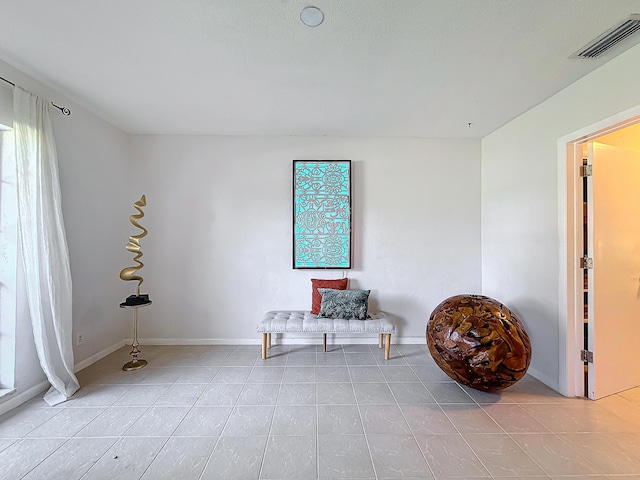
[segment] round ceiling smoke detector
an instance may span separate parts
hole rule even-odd
[[[301,12],[300,17],[301,21],[306,25],[310,27],[315,27],[321,24],[323,20],[324,16],[322,12],[319,8],[315,7],[305,7]]]

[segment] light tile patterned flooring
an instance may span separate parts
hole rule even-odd
[[[459,387],[436,367],[424,345],[393,345],[388,363],[377,346],[356,345],[332,346],[327,354],[317,346],[274,346],[267,361],[260,360],[260,346],[143,346],[143,356],[150,364],[139,372],[121,372],[121,366],[130,359],[127,346],[79,373],[82,388],[70,402],[48,408],[39,397],[0,417],[0,479],[103,479],[186,480],[193,479],[429,479],[514,478],[523,479],[640,479],[640,387],[596,402],[561,397],[536,380],[528,377],[500,394],[490,394]]]

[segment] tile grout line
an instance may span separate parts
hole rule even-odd
[[[437,478],[432,466],[426,457],[425,452],[423,452],[412,428],[406,417],[405,413],[402,408],[400,403],[399,403],[396,395],[393,391],[389,386],[388,381],[385,381],[385,383],[389,389],[396,403],[398,409],[404,420],[416,446],[421,454],[423,459],[433,478],[435,479]],[[413,366],[409,365],[409,367],[416,377],[420,380],[415,371]],[[424,386],[427,391],[431,395],[427,387],[420,381],[420,384]],[[383,376],[384,378],[384,371]]]
[[[257,479],[261,478],[266,459],[266,457],[269,445],[269,441],[271,437],[271,431],[273,427],[273,423],[275,416],[275,412],[278,399],[282,388],[282,384],[284,377],[284,373],[289,359],[288,355],[289,351],[287,351],[287,356],[280,381],[278,392],[276,396],[275,402],[271,416],[269,427],[267,432],[265,444],[260,463],[260,467],[258,470],[258,474]],[[252,370],[247,378],[245,385],[249,382],[248,381],[256,367],[254,363]],[[239,399],[241,394],[244,389],[244,387],[237,399],[236,404]],[[261,357],[260,356],[256,362],[261,361]]]
[[[118,441],[122,441],[126,438],[132,438],[125,434],[132,429],[142,416],[155,407],[163,407],[164,405],[157,405],[157,402],[172,386],[181,385],[176,382],[185,375],[180,375],[174,382],[167,384],[168,386],[142,414],[129,428],[125,430],[109,448],[105,452],[87,471],[82,478],[84,478],[89,474],[91,470],[108,452]],[[205,388],[198,396],[177,424],[175,428],[169,433],[166,439],[158,449],[157,453],[147,467],[144,469],[139,478],[143,478],[146,473],[156,460],[158,456],[163,450],[172,437],[174,439],[174,434],[184,420],[193,409],[199,399],[204,392]],[[127,393],[133,389],[133,386],[132,386],[108,408],[113,407],[115,403]],[[149,375],[144,375],[135,385],[142,385],[139,381],[148,376]],[[172,365],[172,367],[164,367],[167,368],[174,368]],[[184,368],[184,366],[175,368]],[[173,405],[165,405],[171,407]]]
[[[27,436],[33,431],[65,412],[70,415],[75,408],[83,408],[101,411],[87,423],[82,426],[70,437],[42,437],[41,439],[56,438],[60,438],[63,442],[49,453],[32,468],[28,472],[21,474],[21,477],[28,476],[45,461],[53,455],[60,451],[72,439],[79,438],[77,439],[86,438],[77,436],[81,431],[93,423],[99,416],[108,411],[126,407],[114,405],[127,395],[131,390],[140,385],[141,377],[136,384],[114,384],[110,383],[104,384],[100,383],[94,385],[107,387],[113,385],[121,385],[129,388],[108,405],[80,405],[76,407],[70,404],[69,406],[60,408],[54,415],[19,437],[8,440],[14,440],[1,451],[4,451],[22,440],[28,440]],[[503,435],[516,445],[521,452],[535,465],[546,475],[551,475],[522,448],[515,439],[521,434],[553,435],[559,441],[568,448],[568,452],[572,452],[571,460],[579,460],[582,456],[578,450],[565,440],[562,435],[566,432],[550,431],[543,432],[513,431],[509,432],[496,421],[495,415],[491,415],[485,408],[480,400],[462,388],[462,389],[471,399],[469,404],[477,406],[479,410],[489,417],[499,427],[499,431],[494,434]],[[512,399],[506,398],[505,404],[515,407],[530,416],[532,416],[525,407],[529,405],[561,405],[560,399],[550,401],[545,401],[546,397],[538,396],[535,389],[529,388],[530,386],[526,384],[526,389],[514,391],[515,395]],[[207,468],[212,461],[215,449],[219,443],[223,432],[227,425],[234,409],[239,406],[239,402],[242,391],[249,383],[258,384],[262,382],[250,382],[251,374],[259,370],[259,359],[252,364],[248,375],[241,384],[241,389],[231,406],[231,412],[221,427],[220,433],[217,437],[211,451],[204,464],[202,471],[199,476],[202,479]],[[364,434],[371,464],[374,470],[374,475],[379,478],[375,468],[367,435],[364,429],[364,421],[360,403],[355,396],[355,388],[357,384],[354,382],[353,369],[356,367],[368,367],[368,365],[363,365],[355,364],[351,365],[347,362],[348,358],[343,350],[341,355],[345,356],[344,363],[348,374],[349,382],[354,395],[360,422],[363,424],[363,434]],[[184,414],[157,451],[161,452],[166,448],[167,442],[174,438],[180,438],[173,435],[183,423],[188,415],[196,409],[198,401],[203,397],[209,386],[213,385],[213,381],[220,369],[225,365],[221,365],[213,376],[189,406]],[[280,378],[278,391],[272,413],[267,436],[267,442],[263,451],[259,470],[258,477],[262,474],[263,464],[266,458],[267,446],[275,420],[275,411],[278,407],[278,402],[285,380],[286,367],[294,367],[289,363],[292,358],[287,355],[284,364],[282,375]],[[319,384],[316,377],[313,382],[315,395],[315,409],[316,423],[315,427],[316,449],[316,474],[319,478],[320,473],[319,414],[318,393],[317,389]],[[486,469],[491,478],[495,477],[487,470],[486,466],[471,447],[460,430],[451,420],[450,413],[447,413],[446,407],[446,403],[439,402],[436,398],[432,398],[441,413],[444,413],[444,417],[452,424],[457,435],[461,437],[481,465]],[[100,457],[82,474],[82,478],[88,478],[87,476],[98,462],[109,452],[117,442],[125,438],[132,438],[130,437],[125,437],[126,432],[130,431],[139,419],[139,416],[134,423],[127,428],[118,436],[110,436],[108,438],[115,439]],[[399,350],[399,354],[407,364],[401,366],[409,366],[411,371],[419,378],[417,382],[429,391],[427,385],[429,376],[422,378],[418,375],[418,371],[423,369],[423,365],[413,365],[407,361],[407,357]],[[394,392],[391,388],[396,382],[389,383],[389,380],[383,375],[383,380],[384,384],[391,393],[396,406],[400,411],[403,419],[408,424],[407,417],[398,402],[398,392]],[[150,405],[144,405],[143,415],[155,406],[159,398],[171,387],[179,387],[177,380],[187,374],[184,374],[168,385],[167,390],[160,392],[159,396],[152,401]],[[599,474],[614,478],[629,478],[630,472],[618,474]],[[321,366],[318,363],[321,355],[317,347],[315,351],[316,363],[314,366],[314,376],[316,369]],[[143,471],[140,478],[144,477],[157,459],[157,454],[148,466]],[[427,465],[430,470],[433,477],[437,478],[429,462],[424,458]],[[179,368],[185,368],[188,370],[201,365],[183,365]],[[376,363],[370,367],[384,368],[384,364],[378,363],[376,357]],[[605,431],[600,428],[599,423],[592,430],[595,432]],[[409,427],[413,440],[417,443],[416,435],[413,430]],[[484,432],[480,431],[475,433],[485,434],[489,439],[493,432]],[[595,477],[596,473],[583,476],[586,478]],[[336,365],[327,365],[321,365],[326,368],[336,367]],[[157,368],[177,368],[167,364],[166,366]],[[143,384],[148,386],[163,385],[165,384]],[[422,457],[426,456],[418,444]],[[637,406],[640,405],[638,402],[629,402]],[[194,383],[183,384],[186,385],[202,385]],[[370,345],[369,351],[373,354],[373,349]],[[433,383],[439,384],[445,382],[434,381]],[[600,468],[595,468],[594,472],[600,471]],[[567,476],[567,478],[579,478],[574,475],[573,477]],[[179,405],[166,405],[169,407],[174,406],[178,407]],[[638,434],[638,432],[631,430],[631,433]],[[87,437],[90,438],[105,438],[107,437]],[[520,397],[523,393],[527,397]],[[399,365],[386,365],[389,367]],[[614,410],[612,414],[618,415]],[[231,353],[226,353],[228,358]],[[34,437],[36,441],[40,438]],[[372,382],[362,382],[366,384]],[[103,372],[103,375],[109,372]],[[33,406],[34,409],[39,407]],[[588,412],[592,410],[584,410]],[[241,351],[238,353],[245,353]],[[548,430],[546,426],[543,427]],[[535,417],[534,420],[538,421]],[[220,384],[225,385],[226,383]]]
[[[369,458],[371,463],[374,476],[377,480],[379,478],[375,463],[374,462],[373,455],[366,430],[365,425],[364,419],[362,415],[360,402],[358,400],[353,383],[353,378],[349,367],[347,364],[347,371],[349,375],[351,387],[354,395],[354,399],[362,427],[363,431],[363,435],[365,442],[367,446],[367,450],[369,454]],[[347,359],[345,353],[345,364]]]
[[[251,375],[256,368],[256,363],[262,359],[258,356],[251,367],[251,370],[247,376],[239,393],[233,405],[230,413],[224,425],[216,442],[216,447],[219,442],[232,416],[238,407],[243,406],[238,403],[243,392],[251,377]],[[259,479],[261,475],[268,444],[269,436],[267,433],[267,437],[265,443],[264,450],[262,453],[262,457],[259,471],[257,479]],[[207,463],[210,463],[212,457],[215,450],[215,447],[214,447]],[[270,422],[269,430],[271,429],[271,425],[273,421],[273,415],[275,412],[275,408],[273,413],[272,411],[271,424]],[[202,474],[203,475],[206,470],[206,466]]]
[[[458,434],[464,443],[468,447],[480,464],[490,476],[491,479],[495,478],[485,463],[478,454],[469,443],[457,426],[454,422],[452,422],[446,411],[442,407],[438,402],[438,405],[441,409],[446,417],[450,422],[456,430]],[[499,428],[503,429],[498,425]]]
[[[231,407],[231,411],[220,431],[220,434],[218,435],[210,453],[207,459],[204,463],[204,466],[198,477],[199,480],[203,478],[203,476],[207,469],[210,463],[216,448],[218,445],[223,432],[233,412],[235,404]],[[212,385],[215,378],[218,375],[231,354],[230,352],[224,362],[218,367],[218,371],[216,373],[212,378],[208,385]]]

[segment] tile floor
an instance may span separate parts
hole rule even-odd
[[[57,407],[48,407],[39,397],[0,417],[0,479],[103,479],[108,480],[131,479],[345,479],[503,479],[640,479],[640,388],[595,402],[563,398],[530,377],[497,395],[462,388],[447,378],[433,363],[425,345],[393,345],[388,363],[376,345],[332,346],[327,354],[315,346],[274,346],[267,361],[260,360],[260,346],[143,346],[143,356],[150,364],[137,372],[123,372],[120,367],[129,359],[127,346],[78,373],[82,388],[73,399]]]

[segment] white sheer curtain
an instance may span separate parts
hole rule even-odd
[[[65,401],[77,391],[79,384],[73,372],[72,325],[72,287],[68,251],[62,216],[60,187],[55,143],[50,119],[48,102],[16,86],[14,92],[14,126],[17,173],[18,217],[20,244],[24,266],[27,296],[37,353],[42,367],[52,386],[43,398],[51,406]]]

